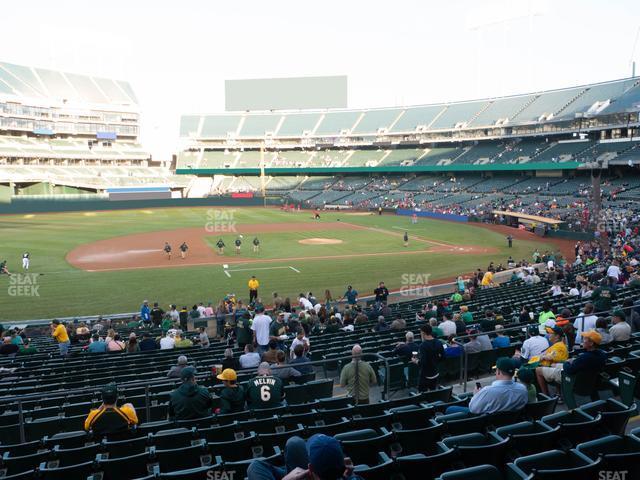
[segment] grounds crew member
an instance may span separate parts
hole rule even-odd
[[[125,434],[129,432],[132,427],[138,424],[138,418],[134,407],[129,402],[117,408],[117,387],[114,383],[110,383],[102,388],[101,394],[103,402],[98,409],[91,409],[84,423],[84,430],[91,431],[96,436],[108,436],[118,434]]]
[[[258,366],[257,376],[248,382],[247,397],[248,407],[252,409],[258,409],[275,408],[281,406],[284,398],[283,383],[281,379],[272,375],[269,363],[263,362]]]
[[[255,300],[256,300],[258,296],[258,292],[259,282],[256,278],[255,276],[252,276],[250,280],[248,281],[249,295],[249,303],[251,303]]]
[[[207,417],[211,415],[211,410],[213,401],[209,392],[205,387],[197,385],[195,377],[196,370],[192,367],[187,367],[182,370],[180,376],[183,383],[177,388],[171,392],[169,404],[169,418],[176,420],[188,420]]]

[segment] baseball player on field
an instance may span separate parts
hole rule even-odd
[[[27,270],[29,269],[30,261],[30,254],[29,252],[25,252],[22,257],[22,265],[23,269]]]
[[[240,254],[241,252],[241,246],[242,240],[241,242],[241,237],[237,237],[234,243],[235,243],[235,248],[236,254]]]
[[[184,241],[179,247],[181,258],[184,259],[186,258],[186,253],[189,247],[188,246]]]
[[[218,249],[218,253],[219,255],[223,255],[224,253],[225,244],[222,238],[221,238],[216,242],[216,246]]]
[[[260,241],[257,236],[253,239],[253,251],[254,253],[258,253],[260,249]]]
[[[171,260],[171,256],[172,248],[168,242],[167,243],[166,241],[163,249],[167,256],[168,260]]]

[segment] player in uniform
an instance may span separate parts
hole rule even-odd
[[[2,260],[4,261],[0,262],[0,274],[5,274],[9,276],[12,274],[8,271],[7,265],[7,261],[6,260]]]
[[[30,261],[30,254],[29,252],[25,252],[22,257],[22,265],[23,269],[27,270],[29,269]]]
[[[268,362],[263,362],[258,366],[257,376],[248,382],[247,395],[247,401],[249,408],[253,410],[260,409],[275,408],[282,405],[284,397],[283,383],[281,379],[272,375]]]
[[[253,251],[254,253],[258,253],[260,249],[260,242],[257,236],[253,239]]]
[[[242,240],[241,242],[241,237],[237,237],[234,243],[235,243],[235,250],[238,255],[241,253],[241,246]]]
[[[189,247],[188,246],[185,241],[179,246],[181,258],[184,259],[186,258],[186,253]]]
[[[418,222],[418,217],[416,213],[413,213],[411,219],[411,223],[413,224],[417,224]]]
[[[225,246],[224,242],[221,237],[217,242],[216,245],[218,249],[218,253],[219,255],[223,255]]]
[[[172,249],[169,243],[167,242],[166,241],[163,249],[167,256],[168,260],[171,260],[171,255]]]
[[[404,246],[407,247],[408,247],[409,243],[409,239],[408,232],[405,231],[403,238],[404,242]]]
[[[320,218],[320,213],[318,209],[315,209],[314,215],[314,219],[317,220],[321,219]]]

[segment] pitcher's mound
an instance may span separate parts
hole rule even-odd
[[[297,241],[301,244],[310,245],[324,245],[339,244],[343,243],[343,241],[339,239],[319,238],[310,238]]]

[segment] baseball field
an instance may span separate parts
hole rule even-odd
[[[527,233],[509,229],[515,236],[513,248],[508,248],[504,229],[494,230],[475,225],[424,219],[413,225],[408,217],[339,212],[323,213],[317,221],[309,211],[288,212],[267,208],[216,209],[211,208],[169,208],[157,209],[14,215],[0,217],[0,260],[6,260],[11,276],[0,275],[0,320],[4,322],[23,320],[137,311],[142,300],[157,301],[165,308],[172,303],[190,306],[197,302],[216,302],[230,292],[247,299],[247,280],[254,274],[260,282],[259,296],[268,304],[273,292],[293,298],[301,291],[311,291],[320,298],[328,288],[336,299],[341,297],[349,283],[362,295],[370,295],[380,280],[392,291],[428,282],[432,284],[487,266],[491,261],[505,264],[508,257],[530,260],[533,250],[557,249],[556,245]],[[22,269],[22,254],[30,252],[30,269]],[[189,246],[185,258],[181,259],[179,247],[183,241]],[[166,241],[172,246],[171,260],[163,250]],[[220,254],[216,245],[220,238],[225,243],[224,253]],[[259,252],[253,252],[253,240],[257,237],[260,243]],[[240,252],[236,254],[234,242],[241,238]],[[409,236],[408,247],[403,240],[405,230]]]

